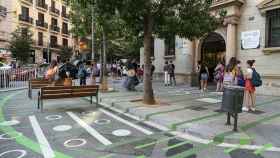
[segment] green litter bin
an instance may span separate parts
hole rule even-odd
[[[228,86],[230,87],[225,87],[224,90],[222,102],[222,106],[221,109],[223,112],[236,113],[242,113],[242,109],[244,94],[244,89],[243,87],[235,86]]]

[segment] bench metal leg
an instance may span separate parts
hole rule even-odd
[[[41,98],[41,94],[39,90],[38,94],[37,103],[37,108],[39,111],[40,107],[40,103],[41,99],[39,98]]]
[[[238,123],[238,113],[235,113],[234,116],[234,127],[233,131],[236,132],[238,131],[237,125]]]
[[[93,100],[92,102],[93,97],[91,96],[90,95],[91,104],[93,104]]]
[[[228,111],[227,116],[227,120],[226,125],[231,125],[231,115]]]
[[[99,99],[97,94],[96,97],[96,106],[99,107]]]
[[[40,107],[42,113],[43,111],[43,100],[40,101]]]

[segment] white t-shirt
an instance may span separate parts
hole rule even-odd
[[[246,78],[251,79],[253,74],[253,70],[251,68],[247,68],[246,75],[245,73],[246,77]]]

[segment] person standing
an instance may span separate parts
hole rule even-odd
[[[200,85],[201,79],[200,71],[201,67],[201,61],[198,61],[197,64],[196,72],[198,75],[198,81],[199,85],[198,83],[199,87],[199,90],[201,90],[201,83]]]
[[[224,91],[223,90],[223,83],[224,75],[225,67],[223,62],[219,62],[215,69],[215,73],[214,76],[216,83],[217,81],[216,92]]]
[[[169,68],[168,60],[167,62],[166,60],[164,67],[163,66],[164,74],[164,84],[165,86],[169,86],[170,84],[170,77],[168,72]]]
[[[248,60],[247,63],[247,69],[244,75],[245,81],[244,98],[244,105],[242,109],[242,110],[247,112],[248,111],[255,111],[255,102],[256,98],[255,91],[256,91],[255,86],[253,83],[253,78],[254,74],[253,74],[255,70],[254,68],[255,60]]]
[[[176,86],[175,71],[175,66],[171,60],[168,67],[169,67],[169,68],[168,72],[170,77],[170,85]]]
[[[56,60],[52,60],[50,66],[47,71],[45,77],[45,79],[50,80],[48,81],[54,82],[54,81],[58,80],[59,76],[58,78],[58,64]]]
[[[205,66],[207,65],[203,63],[201,66],[200,71],[200,77],[201,81],[200,79],[201,91],[203,92],[207,91],[208,83],[209,75],[209,71],[207,66]]]
[[[79,75],[80,81],[80,86],[85,85],[86,85],[86,79],[87,73],[86,69],[84,65],[84,63],[81,63],[79,66],[78,77]]]
[[[153,80],[153,76],[155,69],[155,67],[153,63],[151,63],[151,80]]]

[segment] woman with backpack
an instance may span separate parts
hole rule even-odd
[[[244,105],[242,109],[242,110],[247,112],[248,111],[255,111],[255,104],[256,96],[255,91],[256,91],[254,83],[253,85],[254,73],[254,66],[255,60],[248,60],[247,63],[247,69],[244,75],[245,81],[244,98]]]
[[[216,83],[217,81],[216,92],[224,91],[223,90],[223,85],[224,73],[225,67],[223,62],[219,62],[215,69],[215,73],[214,76]]]

